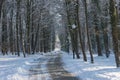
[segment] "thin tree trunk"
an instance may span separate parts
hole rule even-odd
[[[83,57],[84,61],[87,61],[86,52],[85,54],[85,49],[82,38],[81,33],[82,35],[81,30],[80,24],[79,13],[79,7],[80,3],[79,5],[79,0],[77,0],[76,3],[76,21],[78,26],[79,36],[81,48],[82,49]]]
[[[90,37],[89,33],[88,20],[87,8],[87,4],[86,0],[84,0],[85,2],[85,10],[86,22],[87,35],[89,50],[91,58],[91,63],[94,63],[93,55],[91,45]]]
[[[2,10],[2,15],[3,13],[2,18],[2,51],[3,55],[7,54],[7,45],[8,47],[7,40],[7,19],[6,15],[7,17],[6,9],[4,7]]]
[[[99,31],[98,26],[95,26],[96,38],[97,48],[98,56],[102,56],[101,48],[99,35]]]
[[[102,24],[101,22],[102,26],[101,24],[103,30],[103,34],[104,44],[106,57],[108,58],[110,53],[109,52],[108,39],[107,26],[107,22],[105,22],[107,21],[103,22],[102,18],[101,20]]]
[[[17,2],[17,6],[16,19],[16,37],[17,47],[16,45],[17,49],[17,55],[20,56],[19,41],[19,17],[20,13],[19,15],[20,7],[20,1],[22,0],[16,0]]]
[[[0,0],[0,19],[1,17],[2,6],[5,0]]]
[[[22,25],[23,27],[22,22],[22,18],[23,17],[19,16],[20,24],[20,37],[21,45],[24,58],[25,56],[26,58],[25,49],[25,48],[23,36],[23,29]]]
[[[14,42],[13,35],[13,10],[12,8],[10,15],[11,19],[10,17],[9,27],[10,31],[9,32],[9,41],[10,45],[9,43],[10,51],[10,53],[11,51],[13,56],[14,50],[14,44],[13,40]]]
[[[26,51],[29,55],[30,53],[30,8],[31,4],[30,6],[30,0],[27,0],[27,7],[26,5],[27,9],[27,15],[26,13],[27,19],[26,24],[27,34],[27,38],[26,41],[27,39],[26,44]]]
[[[36,53],[35,52],[36,47],[37,45],[39,33],[39,28],[40,30],[39,22],[37,28],[37,29],[35,37],[35,42],[33,48],[33,53],[32,54]]]

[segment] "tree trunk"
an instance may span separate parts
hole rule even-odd
[[[88,20],[87,8],[87,4],[86,0],[84,0],[85,2],[84,6],[85,4],[85,11],[86,23],[87,35],[88,43],[90,55],[91,59],[91,63],[94,63],[93,55],[91,46],[91,42],[89,33]]]
[[[33,48],[33,53],[31,54],[34,54],[36,49],[37,44],[39,35],[39,27],[40,29],[39,22],[37,28],[37,29],[35,37],[35,40]]]
[[[118,43],[118,38],[117,25],[117,10],[116,12],[117,9],[115,7],[115,1],[114,0],[110,0],[110,12],[111,22],[112,30],[113,44],[115,57],[116,65],[118,67],[120,67],[120,53],[118,49],[119,48]]]
[[[86,52],[85,54],[85,49],[82,38],[81,34],[82,36],[80,24],[79,13],[79,7],[80,3],[79,5],[79,0],[77,0],[76,3],[76,20],[78,27],[79,35],[80,43],[83,55],[84,62],[85,61],[87,61]]]
[[[98,26],[96,24],[95,26],[96,38],[97,48],[98,56],[102,56],[101,47],[100,43],[100,39],[99,34],[100,36]]]
[[[75,51],[75,53],[77,58],[79,59],[80,57],[78,51],[78,38],[77,34],[78,36],[78,25],[76,25],[77,23],[75,19],[77,19],[75,15],[70,13],[74,11],[75,14],[77,14],[75,10],[72,9],[71,11],[71,6],[70,5],[72,2],[72,0],[67,1],[69,0],[65,0],[66,8],[67,16],[68,22],[68,26],[70,33],[71,41],[72,43],[73,55]],[[77,28],[73,29],[72,30],[72,25],[73,25],[77,26]],[[73,5],[72,7],[74,7]],[[74,18],[73,19],[73,17],[74,17]]]
[[[2,18],[2,51],[3,55],[7,54],[7,45],[8,47],[7,40],[7,16],[6,18],[7,14],[5,7],[2,9],[2,15],[3,13]]]
[[[1,14],[3,2],[6,0],[0,0],[0,17],[1,19]]]
[[[24,58],[25,56],[26,58],[25,49],[24,41],[23,34],[23,27],[22,23],[23,25],[22,21],[22,17],[20,16],[19,15],[19,19],[20,23],[19,21],[20,27],[19,31],[20,29],[20,36],[21,46]]]
[[[16,37],[17,47],[16,45],[17,49],[17,55],[20,56],[20,52],[19,43],[19,19],[20,13],[19,15],[20,7],[20,1],[22,0],[16,0],[17,2],[17,6],[16,19]]]
[[[9,28],[10,32],[9,30],[9,43],[10,51],[12,54],[13,56],[14,50],[14,44],[13,40],[14,42],[13,33],[13,10],[12,8],[10,15]]]
[[[30,54],[30,10],[31,12],[30,8],[31,8],[30,0],[27,0],[27,7],[26,5],[27,9],[27,15],[26,13],[27,19],[26,24],[27,34],[26,32],[27,36],[27,38],[26,41],[27,39],[26,44],[26,53]]]

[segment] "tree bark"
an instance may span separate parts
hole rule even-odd
[[[19,41],[19,20],[20,12],[19,14],[20,8],[20,1],[22,0],[16,0],[17,4],[17,8],[16,17],[16,37],[17,47],[16,45],[17,49],[17,55],[20,56],[20,52]]]
[[[112,32],[113,44],[115,57],[116,65],[118,67],[120,67],[120,53],[118,47],[119,49],[118,42],[118,38],[117,25],[117,10],[116,12],[117,9],[115,7],[115,1],[114,0],[110,0],[110,14],[111,20]]]
[[[80,24],[79,13],[79,7],[80,3],[79,5],[79,0],[77,0],[76,3],[76,20],[78,27],[79,35],[80,43],[83,55],[83,60],[86,61],[87,61],[86,52],[85,54],[85,49],[82,38],[81,34],[82,36]]]
[[[91,46],[91,42],[89,32],[88,19],[87,8],[87,4],[86,0],[84,0],[85,2],[84,6],[85,4],[85,10],[86,22],[87,35],[89,50],[91,59],[91,63],[94,63],[93,55]]]
[[[0,0],[0,19],[1,17],[2,6],[5,0]]]
[[[7,54],[7,47],[8,49],[7,45],[8,47],[7,41],[8,43],[7,38],[7,19],[6,15],[7,17],[7,12],[5,8],[5,5],[4,8],[2,10],[2,15],[3,13],[2,18],[2,51],[3,55]]]

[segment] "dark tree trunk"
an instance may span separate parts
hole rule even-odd
[[[99,34],[100,36],[98,26],[95,26],[96,38],[97,48],[98,56],[102,56],[101,47],[100,43],[100,39]]]
[[[85,61],[87,61],[87,57],[86,56],[84,44],[82,38],[81,28],[80,25],[79,12],[79,7],[80,3],[79,5],[79,0],[77,0],[76,3],[77,4],[76,7],[76,20],[78,27],[79,35],[80,43],[83,55],[84,62]]]
[[[7,54],[7,47],[8,49],[7,45],[8,47],[7,38],[7,19],[6,15],[7,17],[6,9],[4,7],[2,10],[3,15],[2,16],[3,21],[2,19],[2,51],[3,55]]]
[[[91,42],[89,32],[88,19],[87,8],[87,4],[86,0],[84,0],[85,2],[85,10],[86,22],[87,35],[89,50],[91,59],[91,63],[94,63],[93,55],[91,46]]]
[[[22,0],[16,0],[17,2],[17,6],[16,19],[16,37],[17,47],[16,45],[17,49],[17,55],[20,56],[20,52],[19,41],[19,20],[20,12],[19,14],[20,8],[20,1]]]
[[[39,27],[40,29],[39,22],[37,28],[37,29],[35,37],[35,40],[33,48],[33,53],[32,54],[36,53],[35,52],[38,40],[39,35],[38,37],[39,33]]]
[[[0,0],[0,17],[1,19],[1,14],[3,2],[6,0]]]
[[[10,28],[9,35],[9,41],[10,53],[11,51],[13,56],[14,50],[14,41],[13,43],[14,39],[13,36],[14,38],[13,33],[13,10],[12,8],[10,15],[11,19],[10,17],[9,26],[9,30]]]
[[[27,32],[26,35],[27,33],[26,46],[26,53],[30,54],[30,45],[31,47],[30,42],[30,18],[31,20],[30,15],[31,7],[30,0],[27,0],[27,6],[26,4],[27,10],[26,18],[27,16],[26,25]]]
[[[117,10],[116,12],[117,9],[115,7],[115,1],[114,0],[110,0],[110,14],[111,20],[112,30],[113,44],[114,51],[116,64],[117,67],[120,67],[120,53],[118,47],[119,49],[118,43],[119,45],[118,41],[118,37],[117,26]]]

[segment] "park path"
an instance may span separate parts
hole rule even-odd
[[[32,63],[31,62],[31,67],[29,71],[29,79],[27,80],[81,80],[79,79],[75,76],[75,75],[70,73],[63,68],[63,61],[62,63],[60,54],[53,54],[51,55],[46,55],[45,57],[37,59],[37,60]]]
[[[43,57],[44,58],[40,58],[35,61],[32,63],[30,63],[34,65],[31,65],[31,67],[29,71],[29,79],[27,80],[52,80],[49,75],[46,68],[47,60],[48,62],[49,58]]]
[[[63,68],[63,62],[61,60],[61,56],[59,55],[54,55],[53,57],[52,55],[47,64],[49,74],[51,75],[52,79],[53,80],[81,80],[79,79],[75,76],[75,75],[70,73]]]

